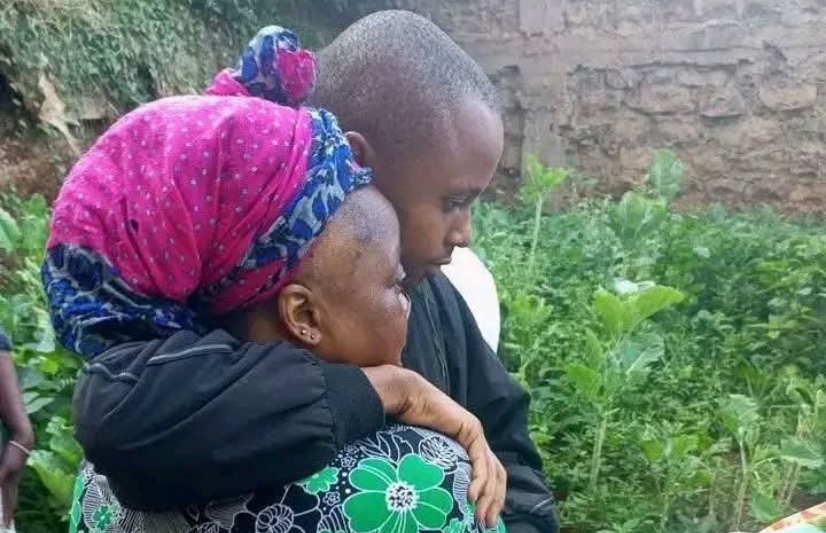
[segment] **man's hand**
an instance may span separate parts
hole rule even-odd
[[[383,366],[363,369],[381,398],[387,413],[406,424],[430,428],[454,439],[467,450],[473,469],[472,480],[468,496],[476,506],[476,518],[479,523],[493,528],[504,506],[507,483],[506,471],[490,448],[479,420],[436,387],[414,372],[392,366]]]

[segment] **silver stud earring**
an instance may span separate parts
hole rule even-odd
[[[307,329],[305,328],[301,328],[300,333],[302,336],[306,336],[307,334]]]
[[[316,337],[316,335],[314,334],[310,334],[310,340],[314,341]]]

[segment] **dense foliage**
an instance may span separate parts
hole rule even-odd
[[[563,212],[544,213],[541,209],[564,173],[533,164],[522,209],[508,210],[488,204],[477,209],[477,246],[497,277],[504,314],[502,357],[533,394],[532,431],[545,457],[547,472],[563,502],[564,519],[571,531],[702,533],[753,529],[794,508],[825,498],[824,444],[826,440],[826,362],[821,351],[826,330],[826,237],[822,224],[804,221],[793,224],[764,209],[733,216],[717,205],[701,213],[676,213],[669,205],[680,189],[682,165],[669,150],[658,153],[645,185],[618,200],[587,200]],[[630,330],[640,316],[638,299],[651,300],[654,283],[678,289],[685,299],[662,289],[655,303],[672,305]]]
[[[476,209],[477,248],[497,277],[504,315],[502,356],[533,397],[531,428],[559,497],[565,522],[570,531],[715,533],[756,527],[826,495],[826,470],[823,446],[826,438],[826,364],[820,351],[826,330],[826,236],[820,223],[789,222],[768,211],[731,215],[718,206],[697,214],[673,212],[669,203],[678,191],[681,165],[670,152],[661,152],[645,185],[619,200],[586,200],[561,212],[547,212],[548,198],[569,174],[533,163],[520,208],[508,209],[487,202]],[[23,201],[10,195],[0,197],[0,295],[0,320],[13,337],[27,404],[37,427],[38,445],[23,492],[20,530],[30,533],[60,531],[80,453],[70,434],[70,395],[79,360],[56,346],[47,319],[37,271],[46,233],[48,208],[40,198]]]
[[[12,80],[25,101],[39,102],[39,78],[42,73],[52,79],[63,97],[103,97],[120,111],[160,96],[201,90],[216,70],[232,64],[241,48],[258,29],[269,24],[279,24],[297,29],[311,46],[324,37],[319,28],[323,27],[313,9],[325,8],[328,12],[345,6],[344,0],[328,0],[312,3],[280,0],[5,0],[0,7],[0,71]],[[306,24],[311,13],[315,24]]]

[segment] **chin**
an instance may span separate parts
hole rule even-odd
[[[418,269],[414,271],[407,271],[405,280],[404,285],[409,289],[411,289],[423,282],[426,278],[430,277],[430,273],[424,269]]]
[[[428,267],[425,272],[426,277],[430,278],[434,277],[440,273],[442,272],[442,267],[437,265],[433,265]]]

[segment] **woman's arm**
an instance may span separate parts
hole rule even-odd
[[[8,441],[0,442],[3,446],[0,458],[0,495],[2,503],[3,516],[0,516],[0,524],[6,527],[11,525],[17,501],[17,489],[27,456],[34,444],[33,431],[22,400],[17,381],[17,376],[9,352],[11,348],[10,343],[4,332],[0,328],[0,421],[8,432]]]

